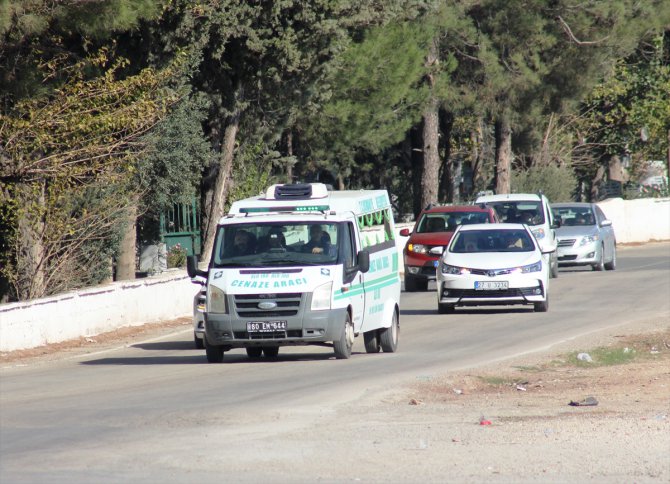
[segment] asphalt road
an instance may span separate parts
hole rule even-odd
[[[28,482],[178,482],[243,481],[243,475],[226,475],[226,447],[236,445],[238,436],[245,435],[244,442],[266,442],[286,430],[307,429],[318,418],[373,392],[380,392],[418,377],[482,364],[547,348],[584,334],[636,321],[644,321],[670,315],[670,242],[619,249],[617,270],[597,273],[586,269],[562,269],[558,279],[551,280],[549,312],[537,313],[528,308],[458,309],[455,314],[437,315],[434,291],[402,294],[400,343],[397,354],[365,354],[362,339],[357,339],[351,360],[334,360],[330,348],[314,347],[281,348],[278,360],[249,361],[242,349],[226,353],[223,365],[207,364],[202,350],[193,350],[192,333],[182,331],[157,341],[149,341],[88,356],[0,369],[0,483]]]

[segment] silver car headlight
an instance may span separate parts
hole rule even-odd
[[[580,247],[591,243],[596,242],[600,239],[598,234],[594,234],[592,235],[583,237],[580,243]]]
[[[442,273],[445,274],[458,275],[469,274],[470,270],[466,268],[444,264],[443,264],[441,268]]]
[[[522,266],[519,268],[521,273],[525,273],[540,272],[542,269],[542,264],[541,260],[536,262],[528,265]]]
[[[544,229],[540,228],[532,231],[537,240],[543,239],[545,237],[545,233]]]
[[[209,313],[227,314],[226,293],[221,289],[213,286],[209,286],[207,294],[207,304]]]
[[[314,291],[312,297],[311,310],[327,310],[331,309],[331,304],[332,296],[331,298],[332,288],[332,281],[317,287]]]
[[[424,254],[427,253],[427,248],[425,245],[419,244],[409,244],[408,247],[408,251],[411,252]]]

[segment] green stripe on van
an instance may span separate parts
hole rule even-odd
[[[344,292],[341,289],[337,291],[334,296],[335,300],[345,299],[353,296],[362,294],[365,290],[370,291],[388,286],[400,282],[399,277],[397,273],[391,273],[391,274],[366,282],[365,286],[358,284],[351,286],[348,291]]]

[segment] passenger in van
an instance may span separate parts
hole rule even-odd
[[[262,238],[262,243],[259,243],[259,252],[273,251],[286,251],[286,240],[283,231],[282,227],[276,226],[270,229],[267,236]]]
[[[238,256],[242,256],[249,255],[254,253],[255,245],[255,237],[249,232],[245,230],[238,230],[235,235],[234,241],[230,251],[228,255],[233,257]]]
[[[310,239],[302,248],[302,252],[305,252],[315,254],[329,253],[331,248],[330,237],[323,229],[320,225],[310,225]]]

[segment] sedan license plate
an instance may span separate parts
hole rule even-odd
[[[250,322],[247,322],[247,332],[252,333],[256,333],[282,331],[287,329],[287,321],[283,320],[277,321]]]
[[[475,290],[504,290],[508,289],[508,281],[475,281]]]

